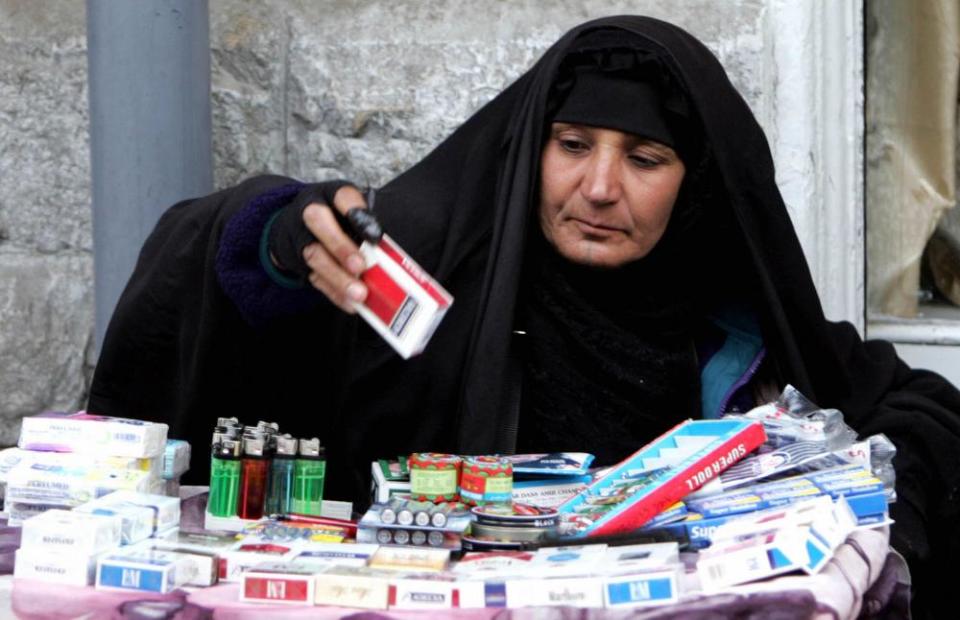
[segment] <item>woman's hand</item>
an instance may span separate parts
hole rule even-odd
[[[331,207],[317,202],[312,202],[303,209],[302,215],[303,223],[316,240],[303,248],[302,256],[310,270],[308,281],[345,312],[354,313],[353,302],[363,302],[367,295],[367,288],[358,278],[365,268],[365,263],[356,244],[343,229],[334,214],[333,208],[342,216],[341,221],[346,221],[346,213],[353,208],[366,208],[365,198],[356,187],[346,185],[336,190]]]

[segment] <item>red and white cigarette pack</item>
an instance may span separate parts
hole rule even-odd
[[[270,562],[257,565],[242,574],[241,602],[263,602],[285,604],[313,605],[317,569],[309,567],[296,566],[286,562]]]
[[[360,277],[368,289],[367,299],[361,304],[355,304],[356,311],[406,360],[422,351],[453,301],[453,297],[409,256],[389,236],[384,235],[378,243],[364,242],[359,249],[368,267]]]

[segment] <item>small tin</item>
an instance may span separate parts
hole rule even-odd
[[[530,527],[535,528],[555,528],[559,523],[559,514],[555,509],[538,507],[527,504],[489,504],[491,505],[475,506],[471,511],[478,523],[497,526],[504,526],[516,528]]]
[[[429,531],[427,538],[427,542],[429,546],[436,547],[442,547],[444,544],[444,533],[439,531]]]
[[[458,493],[461,465],[461,458],[455,455],[435,453],[413,453],[409,459],[409,467],[411,490],[411,497],[416,500],[437,502],[454,501],[458,500]]]
[[[427,538],[427,533],[422,530],[414,530],[410,536],[410,540],[411,544],[420,546],[426,544]]]
[[[508,551],[520,551],[530,548],[530,543],[514,541],[506,541],[480,538],[473,536],[463,536],[461,540],[462,550],[466,552]]]
[[[393,535],[390,529],[379,529],[376,533],[376,539],[379,544],[387,544],[391,543],[393,539]]]
[[[393,543],[400,545],[405,545],[409,543],[411,536],[409,530],[398,529],[393,532]]]
[[[473,505],[493,503],[506,503],[511,501],[513,484],[513,464],[508,458],[497,456],[473,456],[464,458],[462,468],[460,480],[460,496],[465,503]]]
[[[548,528],[522,527],[518,528],[474,523],[471,527],[471,534],[476,538],[516,542],[539,542],[555,532],[557,528]]]

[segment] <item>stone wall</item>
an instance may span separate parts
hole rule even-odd
[[[256,172],[273,171],[307,179],[342,175],[364,185],[382,183],[428,152],[445,135],[517,76],[566,29],[588,18],[619,13],[645,13],[674,21],[703,39],[718,55],[764,125],[774,118],[769,92],[771,60],[765,50],[767,15],[777,0],[689,0],[684,2],[571,0],[407,1],[402,2],[279,0],[210,0],[215,166],[216,185],[225,186]],[[92,367],[93,296],[84,5],[80,0],[0,0],[0,445],[16,441],[19,417],[49,408],[75,408],[82,404]]]

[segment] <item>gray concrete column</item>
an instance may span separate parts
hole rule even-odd
[[[212,190],[209,18],[207,0],[87,0],[87,20],[95,276],[96,328],[98,348],[118,298],[131,273],[141,246],[165,208],[183,199],[208,193]]]

